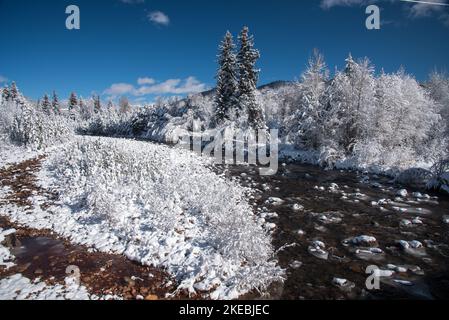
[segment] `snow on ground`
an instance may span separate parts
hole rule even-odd
[[[8,248],[2,245],[2,244],[5,240],[7,236],[16,232],[16,230],[14,229],[4,230],[0,227],[0,267],[4,267],[8,269],[15,265],[12,261],[14,260],[14,257],[10,252]]]
[[[42,281],[38,278],[33,280],[27,278],[20,274],[15,274],[11,276],[0,280],[0,300],[87,300],[92,299],[96,300],[100,298],[94,295],[90,295],[85,287],[77,284],[76,280],[68,276],[65,281],[65,285],[58,284],[54,285],[49,285]],[[14,266],[15,257],[11,253],[8,248],[1,244],[5,241],[5,237],[16,232],[15,229],[4,230],[0,227],[0,267],[4,267],[8,269]],[[105,297],[102,299],[107,299],[110,297]]]
[[[209,161],[188,151],[149,143],[107,138],[81,138],[51,153],[40,176],[42,185],[59,190],[62,202],[42,212],[39,205],[44,199],[37,197],[33,199],[35,206],[33,214],[28,214],[23,209],[8,205],[2,209],[14,221],[36,228],[50,228],[76,243],[93,247],[104,252],[119,253],[144,264],[164,267],[180,281],[179,289],[186,289],[191,293],[198,291],[209,292],[212,299],[233,299],[255,288],[263,290],[273,281],[282,280],[283,271],[278,267],[268,231],[258,221],[246,199],[249,190],[216,174],[208,167]]]
[[[31,280],[20,274],[16,274],[0,280],[0,300],[92,300],[99,300],[97,296],[89,294],[86,288],[77,284],[70,278],[66,278],[66,282],[65,285],[58,284],[54,285],[49,285],[39,279]]]
[[[19,163],[33,158],[39,155],[41,152],[28,150],[27,148],[18,146],[12,145],[0,139],[0,168],[16,163]]]

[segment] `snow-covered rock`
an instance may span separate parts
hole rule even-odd
[[[357,246],[371,247],[377,243],[377,239],[375,237],[364,235],[360,235],[362,236],[353,237],[355,238],[350,239],[350,243]]]
[[[302,211],[304,210],[304,206],[301,205],[297,203],[296,203],[292,205],[292,209],[295,211]]]
[[[268,204],[275,206],[282,205],[280,204],[284,203],[284,200],[281,199],[276,197],[271,197],[267,199],[265,203]]]
[[[5,268],[8,269],[15,265],[13,261],[15,258],[7,247],[4,247],[2,244],[5,240],[7,236],[8,236],[15,233],[17,231],[14,229],[4,230],[0,227],[0,266]]]
[[[405,189],[400,189],[402,190],[398,190],[396,194],[398,196],[404,198],[408,196],[408,191]]]
[[[313,241],[308,248],[309,253],[316,257],[320,259],[327,260],[329,255],[329,253],[324,249],[326,248],[325,244],[321,241],[315,240],[317,241]]]
[[[443,223],[448,224],[449,224],[449,215],[444,215],[442,219]]]
[[[295,262],[294,260],[291,264],[290,262],[290,267],[293,269],[298,269],[304,264],[300,261],[295,260]]]
[[[80,286],[73,282],[69,282],[64,285],[59,284],[55,285],[48,285],[44,282],[37,279],[33,281],[19,274],[14,275],[0,280],[0,300],[91,300],[108,299],[108,297],[101,298],[95,295],[91,295],[84,286]],[[110,299],[118,297],[110,297]]]

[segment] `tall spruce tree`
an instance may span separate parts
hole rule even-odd
[[[43,97],[41,105],[42,110],[47,114],[50,114],[51,106],[49,98],[47,94],[46,93]]]
[[[2,100],[4,101],[8,101],[10,98],[10,92],[8,86],[5,86],[2,91]]]
[[[61,113],[59,100],[57,95],[55,91],[53,91],[52,104],[52,109],[54,114],[59,114]]]
[[[109,99],[107,106],[107,110],[110,114],[113,110],[114,108],[113,102],[110,100]]]
[[[125,114],[131,111],[131,107],[128,98],[125,96],[124,96],[120,98],[119,105],[119,111],[121,114]]]
[[[255,129],[259,129],[266,128],[263,112],[261,108],[257,103],[256,98],[256,94],[259,70],[255,69],[255,65],[260,56],[259,51],[254,48],[254,41],[253,36],[249,35],[249,31],[248,27],[244,27],[239,36],[240,48],[237,57],[237,63],[239,70],[239,82],[238,86],[239,92],[239,112],[243,112],[247,114],[249,127],[250,126]]]
[[[77,112],[78,100],[76,94],[73,92],[72,92],[69,99],[68,108],[69,114],[72,119],[75,119],[76,117]]]
[[[12,82],[11,85],[9,92],[10,98],[11,99],[14,101],[17,101],[19,97],[19,91],[15,82]]]
[[[214,120],[215,124],[220,124],[225,120],[229,120],[233,118],[237,102],[238,83],[237,82],[237,70],[235,48],[232,35],[228,30],[219,48],[220,52],[218,59],[219,67],[217,75],[217,84],[215,100],[215,118]]]
[[[79,113],[81,116],[83,120],[85,120],[89,119],[90,115],[90,112],[89,107],[85,102],[81,96],[79,99]]]
[[[101,112],[101,102],[100,97],[99,95],[95,95],[93,96],[94,106],[94,113],[97,114]]]
[[[293,123],[291,125],[292,134],[297,136],[295,143],[301,148],[312,149],[318,149],[321,142],[322,120],[325,104],[324,102],[325,98],[326,84],[329,77],[329,73],[323,56],[316,48],[312,56],[309,60],[308,67],[301,77],[301,83],[299,83],[299,107],[293,115],[291,119]]]

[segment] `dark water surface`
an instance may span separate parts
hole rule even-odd
[[[282,287],[272,291],[272,298],[283,299],[432,299],[449,298],[449,225],[443,221],[443,217],[449,214],[449,198],[423,191],[419,194],[412,194],[418,190],[407,189],[409,195],[399,198],[397,192],[403,188],[386,177],[346,171],[326,171],[314,166],[291,164],[282,166],[276,176],[261,177],[254,166],[229,166],[225,172],[230,177],[238,178],[242,184],[259,190],[254,200],[254,206],[261,216],[266,216],[263,212],[276,213],[277,217],[264,217],[268,222],[276,224],[273,235],[275,248],[279,249],[286,245],[295,244],[279,251],[278,256],[281,266],[287,270],[287,279]],[[368,290],[365,283],[368,276],[365,269],[372,264],[382,269],[395,271],[390,277],[380,277],[380,290]],[[328,256],[326,260],[318,258],[309,251],[309,246],[316,240],[323,242]],[[349,239],[362,235],[372,236],[377,240],[373,243],[354,243]],[[422,246],[415,242],[407,249],[396,242],[400,240],[420,242]],[[335,278],[348,280],[339,285]]]

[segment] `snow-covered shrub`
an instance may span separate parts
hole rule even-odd
[[[207,291],[211,291],[211,298],[233,298],[254,288],[265,289],[273,280],[279,280],[282,273],[273,259],[274,254],[270,237],[256,218],[245,196],[250,191],[216,174],[207,167],[209,162],[185,150],[140,142],[102,138],[84,138],[65,146],[48,160],[48,167],[54,176],[54,185],[60,188],[64,201],[79,208],[77,219],[83,228],[96,227],[101,229],[88,236],[87,244],[106,250],[117,247],[111,244],[98,244],[96,236],[103,238],[103,234],[112,234],[124,247],[124,254],[130,258],[146,264],[166,267],[180,282],[180,289]]]
[[[374,93],[375,85],[374,70],[368,58],[356,63],[350,55],[346,61],[346,66],[344,71],[338,72],[326,90],[325,104],[321,104],[325,109],[320,111],[323,113],[320,130],[323,130],[324,142],[329,142],[336,143],[337,148],[343,151],[346,156],[354,155],[354,149],[357,143],[365,141],[369,130],[372,111],[374,106]]]
[[[433,179],[429,181],[428,186],[428,188],[432,189],[441,190],[447,193],[449,193],[449,159],[445,159],[438,162],[432,167]]]
[[[22,105],[18,105],[14,113],[12,122],[8,127],[9,136],[11,141],[16,144],[25,146],[34,149],[43,149],[64,142],[68,140],[73,131],[71,123],[65,117],[54,114],[48,114],[40,110],[36,110],[34,106],[29,103],[25,103]]]
[[[297,147],[308,150],[318,149],[322,145],[323,127],[323,113],[324,109],[323,104],[325,100],[326,86],[329,76],[329,72],[324,61],[324,57],[315,49],[314,55],[309,61],[307,70],[303,73],[301,81],[298,85],[299,99],[298,103],[300,107],[288,118],[288,126],[290,130],[290,134],[294,134],[294,142]]]
[[[409,186],[420,189],[425,189],[429,184],[432,178],[432,172],[428,170],[421,168],[410,168],[400,173],[396,179],[396,182],[400,183],[400,184]]]

